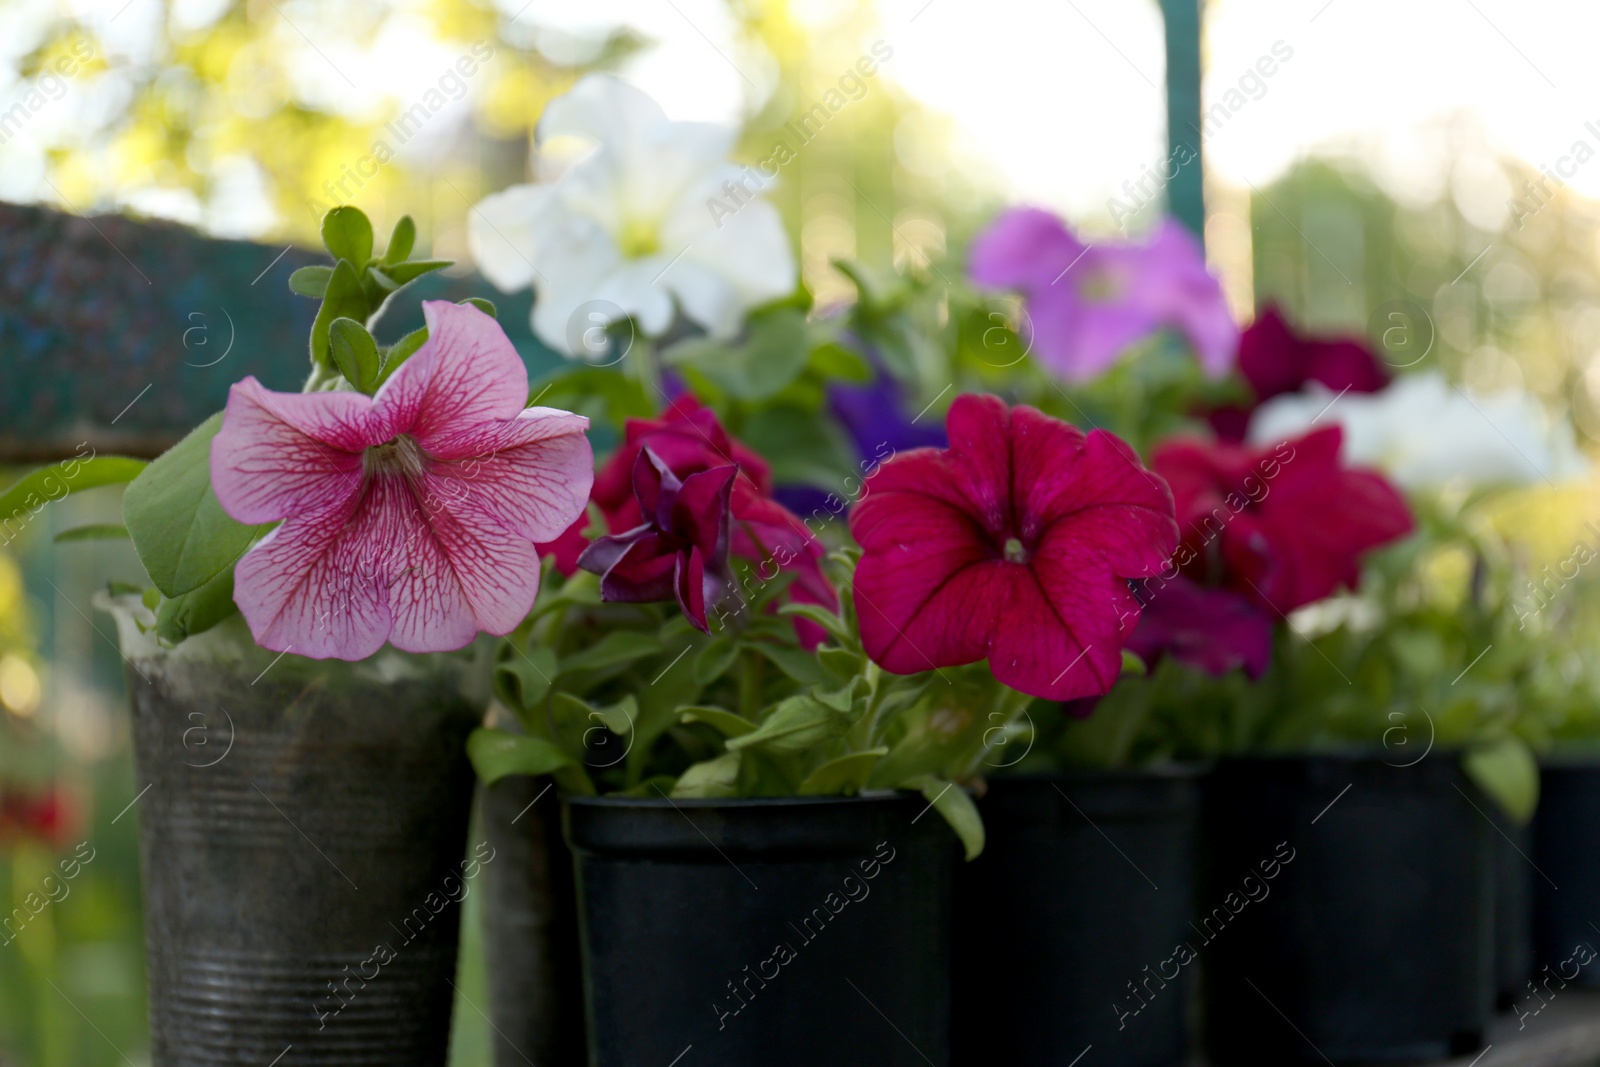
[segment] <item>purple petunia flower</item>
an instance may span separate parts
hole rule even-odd
[[[1212,675],[1219,676],[1242,667],[1250,678],[1259,679],[1269,666],[1273,641],[1273,619],[1246,598],[1227,589],[1206,589],[1178,574],[1170,579],[1158,579],[1135,583],[1135,592],[1144,608],[1126,647],[1153,667],[1164,654]]]
[[[1202,249],[1192,235],[1173,219],[1164,220],[1151,239],[1143,243],[1083,244],[1057,216],[1039,209],[1017,208],[1004,213],[975,241],[970,267],[971,279],[981,287],[1020,291],[1031,320],[1032,353],[1064,379],[1084,381],[1106,370],[1129,347],[1167,326],[1186,335],[1206,371],[1216,377],[1228,372],[1237,350],[1238,332],[1217,280],[1206,269]]]
[[[626,532],[597,538],[578,558],[580,568],[602,576],[601,598],[608,602],[642,603],[676,599],[685,616],[702,632],[710,633],[707,611],[729,595],[734,586],[729,565],[731,494],[739,468],[731,464],[693,473],[680,480],[648,445],[639,450],[633,469],[633,486],[644,523]]]

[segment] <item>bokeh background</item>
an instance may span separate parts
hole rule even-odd
[[[344,0],[8,0],[0,3],[0,200],[181,220],[209,234],[315,246],[318,215],[338,201],[359,204],[383,230],[409,212],[435,257],[466,259],[465,216],[477,198],[528,177],[530,136],[545,104],[590,69],[614,70],[656,96],[672,117],[740,123],[744,158],[757,163],[863,54],[890,57],[797,153],[774,192],[801,255],[804,280],[824,306],[854,292],[831,262],[839,256],[911,272],[959,272],[970,237],[1000,206],[1022,200],[1059,210],[1089,235],[1136,236],[1162,213],[1159,172],[1168,169],[1162,19],[1152,0]],[[1306,328],[1380,336],[1397,301],[1422,311],[1434,360],[1456,380],[1484,393],[1519,386],[1574,424],[1587,451],[1600,440],[1600,87],[1590,48],[1600,36],[1600,7],[1556,0],[1208,0],[1203,41],[1208,254],[1242,323],[1270,299]],[[0,950],[0,1064],[11,1067],[88,1067],[147,1064],[133,775],[119,661],[109,621],[79,610],[108,579],[141,577],[131,548],[108,542],[53,545],[54,531],[116,517],[116,490],[78,495],[46,512],[0,554],[0,908],[6,912],[82,841],[95,853],[67,894]],[[473,898],[469,900],[453,1058],[461,1065],[485,1064],[486,1007]],[[1594,497],[1589,486],[1562,500],[1529,497],[1530,533],[1564,549]],[[451,70],[464,54],[482,60],[468,78]]]

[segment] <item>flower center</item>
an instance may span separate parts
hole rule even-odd
[[[419,477],[424,471],[424,453],[416,439],[407,434],[400,434],[389,441],[365,450],[362,457],[363,472],[368,475],[397,474],[408,477]]]
[[[652,255],[660,250],[659,226],[653,220],[627,218],[616,236],[619,249],[625,258],[636,259]]]
[[[1019,538],[1009,537],[1003,544],[1003,555],[1006,561],[1019,564],[1026,564],[1029,559],[1029,554]]]

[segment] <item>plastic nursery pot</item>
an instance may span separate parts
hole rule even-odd
[[[1096,1056],[1125,1067],[1180,1067],[1188,1057],[1187,1018],[1195,970],[1173,960],[1175,946],[1194,937],[1191,930],[1199,804],[1196,768],[1084,773],[1051,777],[995,778],[979,803],[988,836],[984,854],[957,870],[953,1062],[958,1066],[1063,1067],[1092,1046]]]
[[[497,859],[483,870],[485,906],[482,910],[493,1030],[490,1035],[495,1067],[584,1067],[587,1061],[583,1022],[582,984],[572,857],[562,837],[559,800],[549,779],[513,775],[481,790],[483,831]]]
[[[1535,969],[1542,985],[1548,967],[1566,981],[1592,987],[1600,986],[1600,963],[1591,962],[1600,940],[1594,924],[1600,924],[1600,818],[1600,757],[1546,761],[1541,770],[1539,803],[1534,820],[1534,849]],[[1565,961],[1577,959],[1586,963],[1574,976]],[[1532,996],[1525,983],[1521,988],[1524,996]]]
[[[596,1067],[630,1067],[683,1060],[699,1067],[944,1067],[949,1061],[951,874],[959,853],[953,833],[921,797],[896,795],[865,798],[801,798],[690,800],[566,797],[566,833],[576,858],[591,1063]]]
[[[1492,1005],[1493,886],[1488,805],[1450,752],[1438,751],[1413,766],[1396,767],[1371,754],[1225,759],[1204,782],[1202,831],[1207,863],[1192,944],[1205,968],[1205,1031],[1214,1062],[1228,1067],[1257,1064],[1374,1062],[1434,1059],[1480,1047]]]
[[[120,618],[132,704],[148,960],[152,1055],[154,1067],[230,1067],[250,1063],[443,1065],[446,1061],[461,908],[470,877],[494,856],[483,846],[463,859],[474,778],[463,746],[483,707],[463,692],[470,665],[444,657],[426,663],[389,652],[357,665],[281,658],[214,630],[165,653],[144,641]]]
[[[1526,986],[1534,970],[1533,900],[1535,872],[1531,862],[1534,850],[1532,825],[1515,822],[1497,805],[1489,804],[1484,809],[1498,831],[1491,839],[1494,886],[1494,959],[1495,1003],[1498,1010],[1507,1010],[1529,993]]]

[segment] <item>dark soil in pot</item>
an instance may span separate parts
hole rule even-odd
[[[1207,779],[1204,790],[1203,839],[1207,861],[1195,938],[1205,966],[1206,1042],[1218,1067],[1261,1064],[1386,1062],[1434,1059],[1478,1049],[1492,1010],[1493,890],[1489,806],[1450,753],[1441,751],[1410,767],[1395,767],[1372,755],[1340,755],[1224,760]]]
[[[1182,1067],[1189,1053],[1187,1022],[1196,969],[1174,960],[1176,946],[1191,939],[1198,815],[1197,771],[1179,768],[1157,771],[1089,772],[1045,778],[993,779],[980,803],[988,839],[984,854],[957,871],[955,1063],[960,1067],[1002,1063],[1016,1067],[1063,1067],[1093,1046],[1095,1057],[1127,1067]]]
[[[945,1067],[949,1060],[951,874],[959,852],[953,833],[921,797],[724,800],[567,798],[566,834],[576,856],[591,1060],[596,1067],[691,1063],[696,1067]]]

